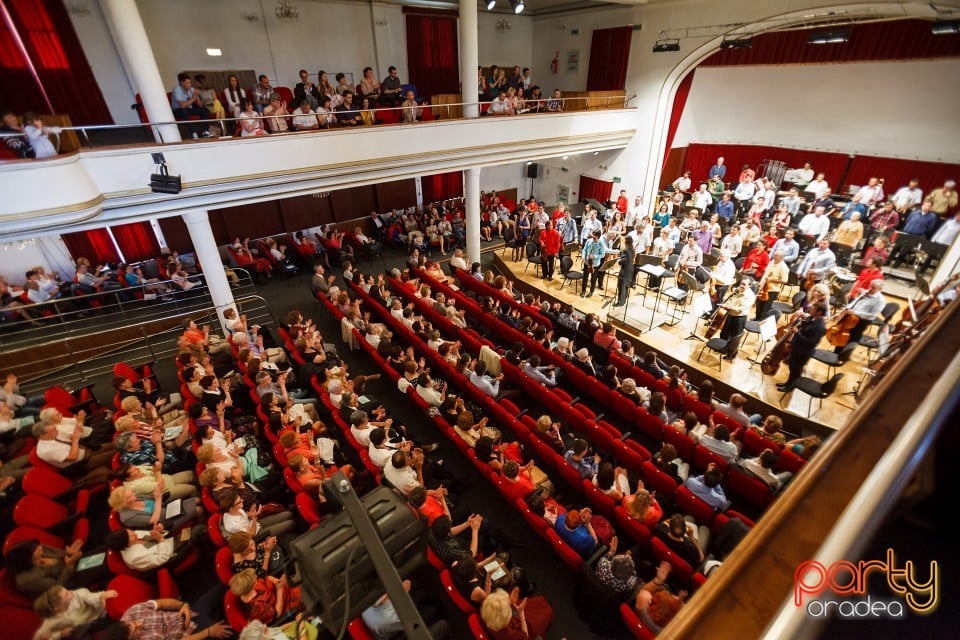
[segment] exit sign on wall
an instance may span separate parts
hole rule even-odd
[[[621,177],[615,177],[617,176],[613,177],[613,182],[616,183],[621,183],[622,181]]]

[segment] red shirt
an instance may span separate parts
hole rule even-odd
[[[628,207],[628,200],[626,196],[620,195],[617,200],[616,205],[617,210],[622,214],[626,214]]]
[[[517,498],[526,499],[535,489],[530,479],[526,474],[521,472],[513,481],[503,476],[502,485],[504,492],[511,501],[515,502]]]
[[[866,291],[872,281],[877,279],[884,280],[884,275],[881,269],[865,268],[860,273],[856,281],[848,294],[848,298],[852,300],[860,293]]]
[[[437,518],[444,514],[443,508],[440,502],[432,496],[428,495],[424,504],[419,508],[419,512],[427,519],[428,525],[432,525]]]
[[[760,277],[768,266],[769,262],[769,257],[767,252],[761,248],[753,248],[747,255],[742,265],[742,270],[745,272],[750,270],[751,268],[755,270],[755,276]]]
[[[556,230],[551,228],[552,229],[545,229],[540,236],[540,242],[545,256],[555,256],[559,251],[561,247],[562,239],[560,235]]]

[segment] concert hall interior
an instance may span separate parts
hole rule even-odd
[[[940,584],[960,572],[951,508],[960,382],[960,209],[955,182],[960,176],[960,7],[923,1],[591,0],[382,0],[0,0],[0,547],[0,636],[17,640],[164,638],[466,638],[483,639],[640,638],[833,638],[946,636],[957,616]],[[929,614],[875,576],[855,592],[814,569],[862,559],[935,569]],[[884,602],[888,616],[843,613],[864,598]]]

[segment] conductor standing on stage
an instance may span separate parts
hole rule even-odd
[[[618,295],[614,307],[619,307],[626,304],[628,291],[632,285],[634,277],[634,265],[635,253],[633,239],[630,235],[624,237],[625,248],[621,252],[618,258],[619,273],[618,278]]]
[[[739,339],[745,328],[747,318],[753,307],[756,297],[752,289],[752,278],[744,277],[731,295],[721,306],[727,310],[728,315],[721,331],[720,337],[728,341],[728,346],[723,356],[724,359],[733,360],[738,353]]]

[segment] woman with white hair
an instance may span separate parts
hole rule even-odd
[[[570,340],[565,337],[559,337],[553,350],[553,351],[568,361],[573,359],[574,355],[571,346]]]
[[[552,623],[553,613],[552,608],[543,596],[536,596],[520,599],[518,588],[514,588],[509,594],[502,589],[498,589],[488,595],[481,606],[480,613],[483,623],[494,640],[525,640],[543,636]]]

